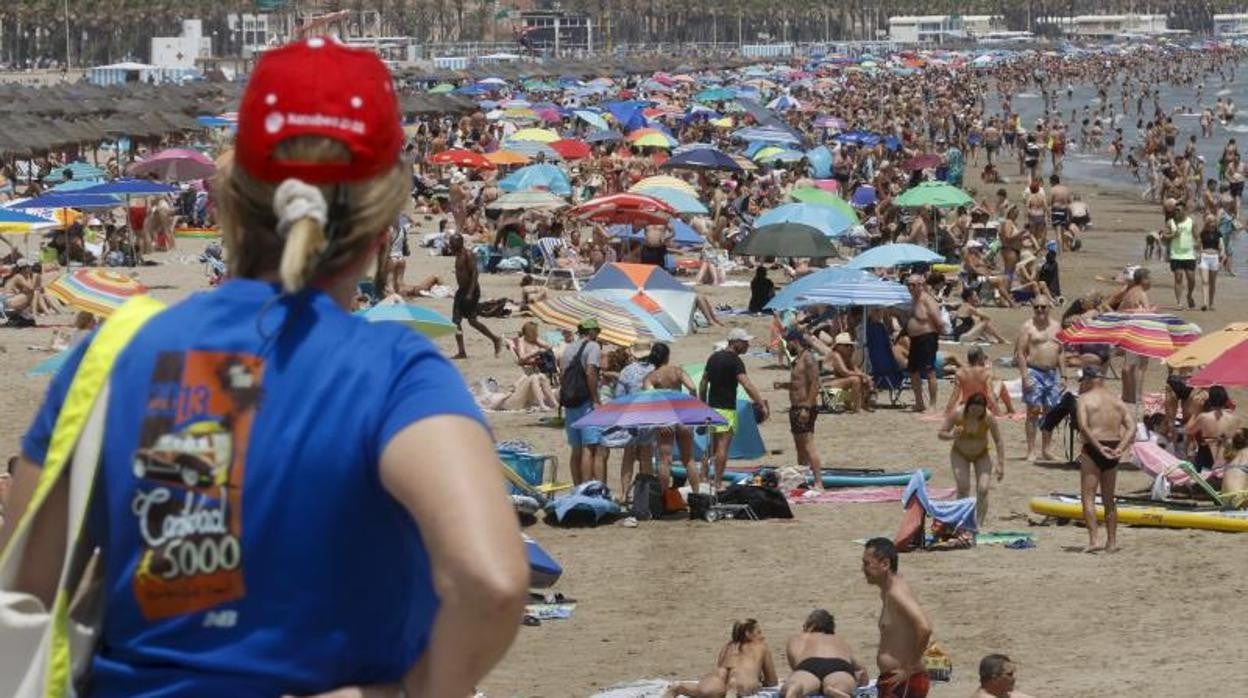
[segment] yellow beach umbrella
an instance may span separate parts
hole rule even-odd
[[[1182,347],[1163,360],[1170,368],[1197,368],[1206,365],[1227,351],[1248,339],[1248,323],[1232,323],[1217,331],[1206,334],[1190,344]]]
[[[523,154],[515,151],[507,150],[501,150],[485,154],[485,158],[495,165],[524,165],[530,163],[530,158]]]
[[[665,136],[661,133],[651,133],[632,140],[632,145],[640,147],[653,147],[665,149],[670,149],[671,145]]]
[[[680,191],[696,198],[698,195],[697,189],[685,180],[669,175],[657,175],[642,179],[630,188],[629,191],[634,192],[643,192],[647,189],[662,188],[668,188],[680,190]]]
[[[520,129],[510,136],[510,140],[527,141],[533,141],[548,144],[560,140],[560,136],[556,133],[548,129],[534,128],[528,128],[524,129]]]

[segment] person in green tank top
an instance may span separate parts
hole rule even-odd
[[[1187,214],[1186,205],[1182,200],[1175,204],[1174,213],[1162,235],[1162,239],[1168,244],[1170,268],[1174,275],[1174,289],[1177,309],[1183,309],[1183,296],[1186,292],[1187,308],[1195,308],[1194,292],[1195,286],[1196,252],[1193,219]]]

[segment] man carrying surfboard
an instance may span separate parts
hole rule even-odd
[[[880,673],[877,682],[880,698],[926,698],[930,688],[930,679],[922,659],[932,636],[932,625],[927,615],[919,605],[908,582],[898,574],[898,554],[892,539],[877,537],[866,542],[862,560],[862,570],[868,583],[880,589],[882,607],[879,620],[880,640],[877,655],[877,665]]]
[[[1098,367],[1088,366],[1082,369],[1080,376],[1080,393],[1077,405],[1077,426],[1084,442],[1079,456],[1081,483],[1081,498],[1084,518],[1089,538],[1085,552],[1116,552],[1118,548],[1116,539],[1117,511],[1115,497],[1116,475],[1120,458],[1130,450],[1135,432],[1135,421],[1131,411],[1120,398],[1104,388],[1103,378]],[[1096,513],[1096,494],[1099,485],[1101,494],[1107,538],[1104,547],[1098,543],[1098,529]]]

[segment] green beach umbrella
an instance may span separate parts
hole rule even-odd
[[[860,224],[860,219],[857,213],[849,203],[835,194],[823,190],[816,187],[799,187],[790,192],[790,197],[800,202],[833,209],[848,217],[854,225]]]
[[[792,222],[781,222],[763,226],[754,230],[732,250],[732,254],[746,256],[827,258],[836,255],[836,248],[823,231],[814,226]]]
[[[428,90],[428,94],[438,95],[441,94],[449,94],[455,89],[453,85],[446,83],[441,83]]]
[[[941,208],[948,208],[973,204],[974,200],[967,194],[958,188],[943,182],[925,182],[904,192],[894,202],[897,206],[905,208],[914,208],[926,206],[931,206]]]

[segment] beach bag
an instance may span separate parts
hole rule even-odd
[[[658,478],[653,475],[640,473],[635,476],[632,487],[632,503],[630,512],[632,516],[639,520],[649,520],[661,517],[665,509],[665,496]]]
[[[573,359],[560,375],[559,398],[560,405],[565,408],[576,408],[591,400],[591,396],[585,368],[581,360],[589,340],[584,340]]]
[[[786,498],[778,489],[751,485],[732,485],[719,495],[718,500],[720,504],[726,504],[747,505],[758,520],[773,518],[792,519],[793,515]]]
[[[103,616],[103,568],[86,534],[86,521],[103,441],[108,395],[108,378],[114,361],[132,337],[164,305],[146,296],[134,297],[112,315],[91,342],[75,374],[58,416],[36,489],[7,546],[0,553],[0,695],[18,698],[64,698],[75,694],[88,669]],[[52,608],[48,610],[37,596],[14,590],[18,569],[31,534],[32,522],[63,475],[68,478],[66,537],[66,551]]]
[[[678,488],[671,486],[663,493],[664,505],[663,509],[664,513],[674,513],[684,511],[687,507],[685,501]]]

